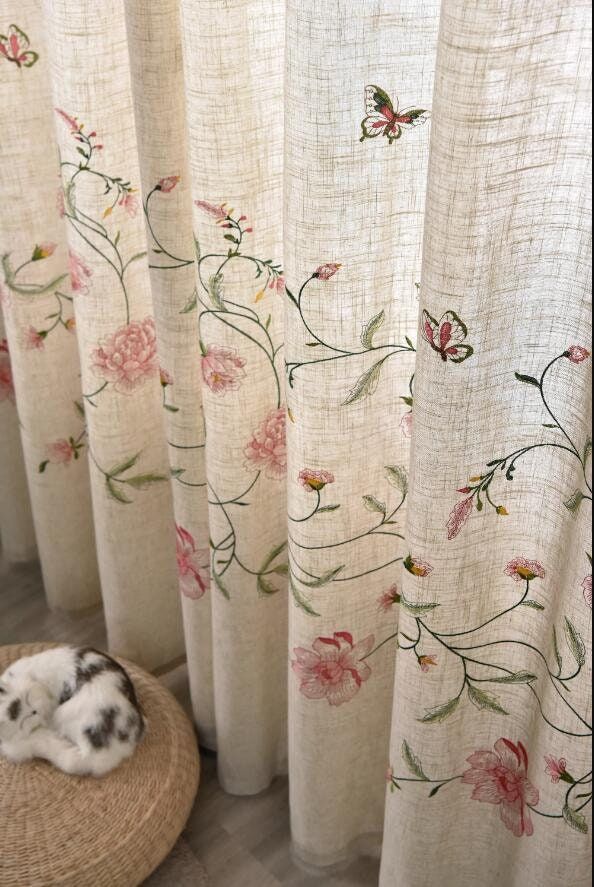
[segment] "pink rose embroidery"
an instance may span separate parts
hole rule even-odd
[[[278,408],[271,411],[254,434],[253,438],[244,449],[247,467],[256,468],[264,472],[265,476],[272,479],[280,479],[286,475],[287,463],[286,440],[286,412],[284,408]]]
[[[521,741],[515,744],[508,739],[501,738],[495,743],[494,750],[479,750],[468,758],[471,768],[463,774],[462,783],[475,786],[471,798],[481,802],[500,806],[500,816],[505,826],[517,837],[524,835],[531,836],[534,830],[529,808],[539,803],[539,792],[528,779],[528,755]]]
[[[571,362],[575,364],[579,364],[587,360],[590,356],[590,351],[585,347],[577,345],[573,345],[567,350],[566,355]]]
[[[25,331],[24,338],[24,347],[28,350],[42,350],[44,347],[44,341],[47,335],[46,331],[39,331],[31,326]]]
[[[378,599],[378,611],[383,613],[390,612],[395,604],[400,604],[401,596],[395,583],[390,589],[382,594]]]
[[[304,489],[311,492],[316,492],[322,490],[326,485],[335,482],[334,476],[331,472],[323,470],[319,471],[305,468],[301,470],[298,476],[299,482]]]
[[[311,650],[301,647],[294,648],[296,659],[291,662],[292,668],[300,681],[300,692],[309,699],[326,699],[331,706],[339,706],[353,699],[360,689],[363,682],[368,680],[371,674],[371,669],[363,660],[372,650],[375,636],[371,635],[355,645],[352,635],[347,632],[335,632],[332,638],[319,636],[314,642]]]
[[[72,445],[67,439],[59,439],[46,446],[46,451],[47,459],[50,463],[66,465],[70,463],[75,453],[74,447]]]
[[[545,771],[548,776],[550,776],[552,782],[556,785],[560,780],[567,781],[567,761],[564,759],[558,759],[552,756],[545,756],[545,761],[547,765]],[[573,779],[569,777],[569,781],[573,784]]]
[[[71,289],[73,293],[80,294],[85,294],[89,291],[87,282],[92,275],[92,270],[86,264],[82,258],[74,250],[69,250],[68,257]]]
[[[469,497],[458,502],[450,514],[447,524],[447,534],[448,540],[454,539],[458,534],[467,521],[473,509],[473,498]]]
[[[314,271],[313,276],[315,278],[326,281],[335,275],[342,266],[337,263],[326,263],[321,265]]]
[[[176,175],[171,175],[160,179],[156,186],[156,189],[161,191],[164,193],[170,193],[176,186],[180,180],[180,176]]]
[[[592,609],[592,575],[587,575],[584,579],[582,583],[582,587],[585,601],[588,606]]]
[[[5,338],[0,341],[0,402],[4,401],[8,401],[15,404],[15,395],[12,371],[7,341]]]
[[[92,368],[96,375],[113,384],[116,390],[121,393],[129,393],[158,373],[157,347],[155,325],[152,317],[148,317],[141,321],[134,322],[122,327],[104,341],[92,354]]]
[[[210,557],[208,549],[197,549],[193,536],[183,527],[176,525],[176,555],[180,590],[183,595],[194,600],[200,599],[210,587]]]
[[[220,346],[209,345],[201,359],[202,375],[205,383],[213,393],[223,395],[228,391],[238,390],[246,374],[243,368],[247,362],[239,356],[235,350]]]
[[[542,565],[538,562],[534,561],[530,561],[522,557],[518,557],[509,562],[506,567],[504,573],[519,582],[524,581],[530,582],[537,577],[543,579],[545,578],[545,571]]]
[[[409,410],[402,418],[400,424],[401,431],[405,438],[411,438],[412,434],[413,422],[413,412]]]

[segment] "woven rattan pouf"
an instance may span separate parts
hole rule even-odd
[[[139,668],[126,662],[148,721],[147,734],[131,759],[103,779],[71,777],[42,761],[14,765],[0,759],[0,887],[49,887],[56,884],[74,887],[132,887],[140,884],[167,856],[182,831],[192,806],[199,781],[199,761],[195,736],[191,724],[174,698],[156,679]],[[17,658],[39,652],[51,645],[31,644],[0,647],[0,674]]]

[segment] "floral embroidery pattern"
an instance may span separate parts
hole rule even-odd
[[[367,85],[365,89],[365,109],[366,115],[361,124],[362,131],[361,142],[379,136],[386,136],[389,144],[402,137],[405,130],[426,122],[430,113],[425,109],[412,107],[400,110],[397,101],[395,108],[388,94],[382,89],[375,85]]]
[[[6,61],[15,63],[18,69],[22,67],[29,68],[39,59],[39,54],[29,49],[30,43],[29,39],[26,33],[15,24],[11,24],[8,29],[8,34],[0,34],[0,58],[4,58]]]
[[[294,648],[296,659],[292,661],[291,665],[300,682],[299,688],[301,693],[309,699],[326,699],[330,706],[339,706],[353,699],[363,684],[371,675],[371,670],[364,660],[373,646],[374,638],[372,634],[356,644],[350,632],[334,632],[333,637],[318,637],[313,643],[311,650],[301,647]]]
[[[176,524],[176,553],[180,590],[183,595],[190,599],[197,600],[203,596],[210,586],[210,553],[208,548],[198,549],[192,535],[182,527]]]
[[[461,363],[473,355],[474,349],[470,345],[463,343],[469,333],[467,327],[455,312],[449,311],[444,314],[439,321],[432,317],[425,309],[422,316],[422,336],[432,349],[438,353],[444,362],[450,361],[456,364]]]
[[[287,463],[286,440],[286,412],[284,408],[272,410],[264,420],[244,450],[246,461],[250,466],[262,470],[265,476],[274,479],[281,479],[286,475]]]
[[[159,367],[158,362],[155,323],[152,317],[147,317],[143,321],[131,323],[121,328],[107,338],[92,354],[92,370],[98,377],[113,384],[114,389],[121,393],[129,393],[150,378],[154,377],[158,372]]]
[[[223,395],[227,392],[237,390],[240,386],[246,375],[244,368],[246,361],[242,358],[232,349],[209,344],[206,348],[201,360],[202,376],[205,383],[213,393]]]
[[[15,405],[15,395],[13,378],[8,345],[6,338],[0,341],[0,402],[7,401]]]

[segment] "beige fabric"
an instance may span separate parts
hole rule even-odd
[[[401,887],[586,883],[589,786],[585,763],[591,731],[587,533],[591,510],[587,428],[590,418],[589,244],[586,4],[577,1],[331,0],[165,0],[161,2],[10,2],[8,16],[30,39],[20,66],[0,54],[1,196],[16,211],[0,216],[1,254],[9,253],[7,328],[33,511],[50,604],[76,608],[96,595],[95,542],[110,644],[117,652],[157,668],[187,653],[195,719],[203,743],[217,748],[220,779],[230,793],[256,793],[289,769],[294,850],[307,865],[332,866],[359,852],[379,853],[385,818],[381,887]],[[69,269],[70,284],[60,282],[65,321],[39,342],[27,329],[43,330],[59,285],[32,293]],[[36,245],[42,252],[14,276]],[[59,168],[65,192],[56,204]]]

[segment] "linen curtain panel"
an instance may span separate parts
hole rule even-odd
[[[591,681],[590,80],[589,3],[571,0],[166,0],[150,4],[135,0],[3,0],[0,27],[1,196],[0,529],[6,557],[18,561],[39,553],[49,606],[75,611],[103,601],[110,648],[155,670],[187,658],[195,720],[203,744],[217,749],[220,780],[231,794],[259,793],[278,773],[290,773],[293,850],[307,864],[330,867],[360,853],[379,853],[383,835],[381,887],[589,884]]]

